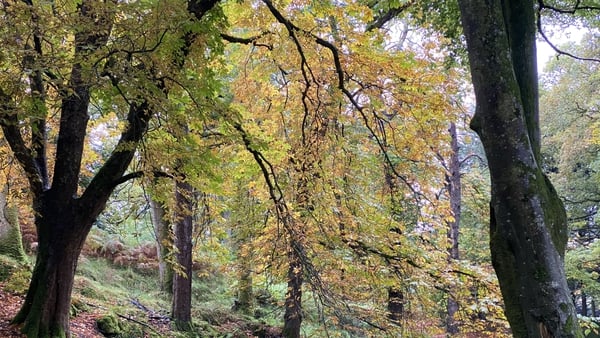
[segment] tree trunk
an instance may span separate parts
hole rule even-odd
[[[303,267],[300,259],[294,249],[295,246],[291,243],[288,255],[289,264],[288,269],[288,284],[285,301],[284,327],[282,333],[285,338],[299,338],[302,320],[302,295],[303,273]]]
[[[168,245],[171,241],[170,234],[170,228],[169,223],[166,217],[167,212],[163,203],[150,199],[149,203],[151,211],[151,215],[157,247],[157,256],[159,263],[159,281],[161,290],[171,293],[173,292],[173,270],[171,265],[167,259],[171,252],[170,246]]]
[[[240,257],[239,270],[239,276],[238,297],[237,310],[244,314],[248,315],[252,315],[253,301],[253,284],[252,273],[248,258],[244,256]]]
[[[23,247],[20,226],[18,218],[18,207],[10,204],[7,200],[8,190],[6,187],[0,193],[0,254],[4,254],[21,262],[23,262],[27,259]]]
[[[400,325],[403,316],[404,304],[404,296],[402,290],[396,287],[388,287],[388,304],[387,308],[388,312],[388,317],[394,324]]]
[[[35,222],[38,233],[38,245],[37,258],[32,277],[25,301],[17,315],[12,322],[16,324],[23,324],[22,332],[29,337],[69,337],[69,318],[71,294],[78,257],[92,224],[92,219],[80,219],[78,210],[72,202],[65,207],[61,208],[58,203],[50,203],[49,198],[45,198],[41,208],[42,212],[36,217]]]
[[[537,88],[534,1],[510,0],[459,0],[463,28],[465,33],[477,107],[471,126],[479,134],[485,149],[491,175],[490,240],[493,265],[496,271],[505,303],[505,312],[515,337],[581,337],[573,303],[570,298],[563,265],[563,256],[567,239],[565,210],[553,187],[541,171],[539,159],[539,124],[537,120]]]
[[[581,293],[581,315],[584,316],[588,316],[588,307],[587,296],[585,292],[583,290]]]
[[[192,251],[193,219],[192,215],[193,209],[193,189],[189,183],[178,181],[176,183],[176,200],[177,208],[175,219],[175,227],[174,231],[175,235],[176,261],[178,266],[173,277],[173,286],[172,315],[175,327],[179,330],[189,330],[191,326],[192,266]]]
[[[448,261],[451,262],[459,259],[459,232],[461,213],[461,189],[462,191],[461,180],[460,165],[458,139],[456,125],[452,122],[449,128],[451,139],[451,155],[447,170],[446,179],[446,184],[450,200],[450,204],[453,220],[448,223],[448,227],[447,236],[449,241],[448,256]],[[459,329],[454,317],[459,308],[458,303],[450,292],[447,299],[447,307],[446,330],[448,334],[457,334]]]

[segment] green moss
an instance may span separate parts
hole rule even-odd
[[[12,272],[5,285],[5,290],[12,293],[24,295],[27,291],[31,280],[32,274],[28,268],[24,267],[19,267],[21,268],[16,269]]]
[[[83,300],[76,296],[74,296],[71,302],[70,315],[74,317],[74,316],[78,316],[78,315],[83,312],[87,312],[91,309],[89,307]]]
[[[543,282],[549,279],[549,275],[546,268],[542,265],[538,265],[536,270],[535,273],[535,279]]]
[[[4,281],[8,279],[12,274],[14,271],[22,267],[22,264],[18,261],[12,257],[3,255],[0,255],[0,281]]]
[[[96,323],[100,332],[104,335],[108,337],[115,337],[121,334],[122,330],[118,319],[116,315],[112,313],[103,316],[97,319],[96,318]]]
[[[0,209],[0,226],[5,227],[6,228],[4,232],[0,234],[0,254],[4,254],[16,259],[20,262],[26,262],[26,257],[22,242],[20,227],[18,220],[17,208],[4,206],[6,207]]]
[[[573,316],[569,316],[565,324],[564,329],[564,336],[572,336],[576,338],[583,338],[584,336],[578,325],[578,321]],[[565,308],[569,308],[567,304],[561,303],[560,306],[561,309]]]

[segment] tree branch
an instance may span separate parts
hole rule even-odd
[[[337,87],[347,98],[351,104],[359,113],[371,135],[382,152],[384,159],[390,166],[392,173],[406,185],[411,191],[415,197],[423,197],[423,194],[412,186],[408,179],[402,175],[395,169],[384,141],[383,141],[369,121],[369,117],[366,111],[358,102],[353,94],[345,87],[345,73],[341,63],[340,54],[336,46],[331,43],[308,31],[303,30],[295,25],[289,20],[283,16],[283,14],[275,8],[271,0],[262,0],[266,5],[277,21],[285,26],[296,45],[302,59],[305,60],[300,44],[296,36],[296,32],[299,32],[314,39],[316,43],[329,50],[332,54],[334,60],[335,72],[337,76]],[[379,120],[381,119],[374,114],[375,119]]]
[[[365,31],[367,32],[382,28],[385,24],[392,20],[416,2],[412,0],[407,2],[399,7],[395,8],[390,8],[386,11],[381,13],[377,16],[376,16],[374,20],[367,25]]]
[[[239,37],[230,35],[225,33],[221,33],[221,38],[226,41],[231,43],[246,44],[246,45],[251,44],[255,46],[260,46],[265,47],[270,50],[272,50],[273,46],[266,44],[257,42],[260,38],[265,36],[266,35],[271,33],[267,31],[265,31],[257,35],[246,38]]]
[[[548,5],[542,0],[541,0],[537,2],[540,4],[539,5],[539,9],[548,9],[554,11],[558,13],[567,14],[574,14],[578,11],[587,10],[585,11],[600,10],[600,7],[596,6],[581,6],[581,0],[577,0],[575,4],[572,9],[567,9],[559,8],[554,6]]]
[[[12,99],[0,88],[0,123],[4,136],[17,160],[27,176],[31,191],[33,195],[34,199],[40,196],[44,189],[43,181],[41,171],[35,160],[31,150],[27,146],[23,138],[19,127],[19,123],[16,110],[11,104]]]
[[[78,188],[84,144],[87,131],[87,124],[89,119],[88,110],[91,94],[90,74],[82,63],[90,53],[105,45],[112,29],[113,15],[106,12],[101,15],[93,7],[92,0],[84,0],[79,7],[79,15],[86,23],[85,29],[78,31],[75,35],[75,61],[71,70],[71,76],[67,90],[62,93],[63,97],[60,112],[60,124],[55,156],[56,160],[52,188],[57,194],[57,198],[70,198],[76,194]]]
[[[541,13],[543,9],[548,9],[556,11],[560,13],[568,13],[573,14],[577,10],[583,9],[590,10],[600,10],[600,7],[589,7],[591,6],[578,7],[580,2],[579,0],[577,2],[575,6],[572,10],[561,10],[554,7],[545,5],[544,0],[538,0],[537,19],[537,29],[540,35],[549,46],[559,55],[564,55],[572,58],[578,60],[585,61],[600,62],[600,59],[592,58],[580,57],[570,53],[562,50],[552,43],[543,30],[542,23],[542,18]]]
[[[115,186],[138,175],[135,173],[123,176],[134,156],[139,143],[147,131],[149,121],[152,115],[151,107],[148,99],[143,99],[140,103],[130,102],[127,125],[121,136],[117,145],[107,160],[94,177],[81,197],[80,202],[80,207],[92,213],[99,214],[104,206]],[[214,0],[190,0],[188,3],[188,9],[198,20],[218,2]],[[190,36],[186,34],[185,44],[181,48],[184,55],[187,55],[193,41]],[[155,84],[157,88],[167,96],[168,92],[164,85],[164,82],[159,81]],[[183,68],[183,61],[179,64]]]

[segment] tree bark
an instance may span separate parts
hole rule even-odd
[[[83,212],[78,200],[72,199],[68,202],[56,200],[52,191],[47,191],[38,202],[40,206],[39,212],[35,219],[36,228],[38,232],[38,242],[37,257],[30,286],[25,301],[12,323],[23,324],[22,332],[29,337],[69,337],[69,315],[71,294],[78,257],[86,237],[90,230],[94,218],[90,218],[90,214]]]
[[[0,254],[3,254],[13,258],[21,262],[26,262],[26,257],[25,252],[23,247],[19,220],[18,219],[18,209],[16,205],[12,205],[7,201],[8,189],[6,186],[0,193]]]
[[[156,240],[157,252],[157,256],[159,263],[159,281],[161,289],[162,290],[172,294],[173,288],[173,270],[171,265],[167,259],[171,251],[168,244],[171,240],[170,235],[170,228],[168,220],[166,218],[167,213],[165,209],[166,208],[163,203],[150,199],[149,204],[150,202],[151,216]]]
[[[175,328],[179,330],[189,330],[191,327],[192,266],[192,262],[193,210],[193,189],[189,183],[177,180],[175,189],[177,207],[174,230],[175,238],[176,259],[177,267],[173,277],[172,317],[174,321]]]
[[[292,242],[288,252],[288,276],[287,289],[285,301],[284,328],[282,333],[283,337],[290,338],[299,338],[300,336],[301,325],[303,316],[302,313],[302,289],[304,269],[300,258],[294,250],[295,246]]]
[[[253,303],[253,283],[252,272],[250,262],[248,256],[243,256],[239,258],[240,262],[238,268],[239,274],[238,299],[237,310],[244,314],[248,315],[252,315]]]
[[[581,315],[584,316],[588,316],[588,307],[587,296],[585,292],[583,290],[581,293]]]
[[[404,296],[403,292],[400,288],[394,287],[388,287],[388,304],[387,308],[388,312],[388,317],[394,324],[400,325],[403,317],[404,309]]]
[[[462,188],[461,183],[458,137],[455,123],[451,122],[449,129],[451,140],[451,154],[447,169],[446,180],[446,184],[450,200],[450,204],[453,220],[448,223],[448,230],[447,235],[450,247],[448,249],[448,261],[451,262],[459,259],[459,231],[461,215],[461,192]],[[447,308],[446,329],[448,334],[458,334],[459,328],[454,317],[459,308],[458,303],[450,292],[447,299]]]
[[[490,228],[490,241],[493,265],[496,271],[505,303],[505,312],[515,337],[581,337],[573,303],[569,295],[563,264],[563,256],[567,240],[566,217],[564,208],[553,187],[541,171],[539,159],[539,124],[537,120],[537,88],[534,1],[510,0],[459,0],[463,28],[466,38],[471,72],[477,103],[476,112],[471,124],[482,140],[488,161],[491,179]]]

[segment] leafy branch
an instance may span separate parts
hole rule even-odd
[[[385,162],[389,165],[394,176],[401,180],[411,191],[416,199],[424,196],[421,192],[414,188],[409,179],[402,175],[396,170],[388,150],[386,143],[377,132],[375,127],[369,122],[369,117],[364,107],[358,103],[355,93],[353,93],[346,87],[345,82],[346,76],[341,61],[339,49],[332,43],[318,36],[295,25],[283,15],[280,11],[276,9],[271,0],[262,0],[266,5],[277,21],[285,26],[299,53],[303,65],[307,62],[302,47],[296,33],[300,33],[306,36],[312,37],[317,44],[330,51],[332,55],[334,63],[337,80],[337,87],[349,101],[352,106],[358,111],[367,129],[381,151],[384,157]],[[381,121],[381,117],[374,113],[373,115],[377,121]]]

